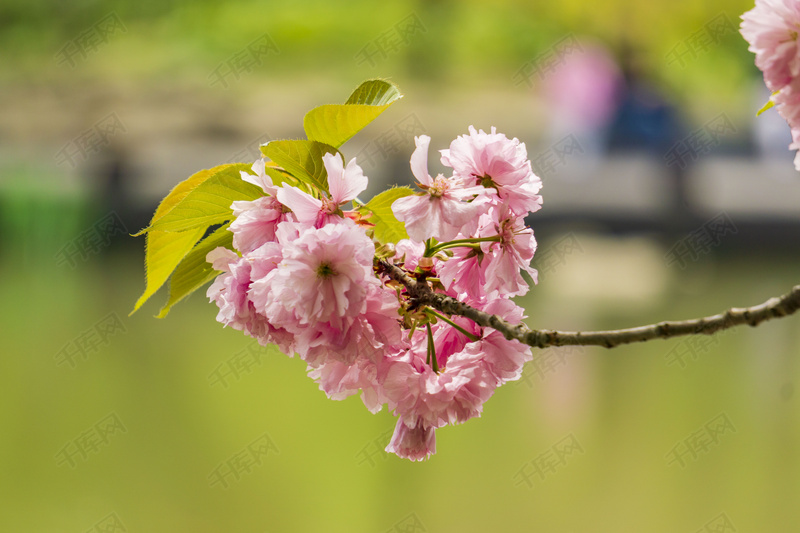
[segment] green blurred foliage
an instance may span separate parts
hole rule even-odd
[[[43,76],[41,66],[65,41],[75,38],[91,24],[114,11],[129,31],[115,39],[96,63],[97,73],[113,71],[142,80],[154,77],[185,75],[202,63],[206,72],[253,40],[267,32],[281,48],[280,56],[270,59],[268,77],[302,74],[355,79],[370,77],[369,67],[353,60],[360,49],[412,13],[418,15],[426,30],[414,36],[414,42],[382,61],[382,70],[396,76],[402,72],[424,81],[509,85],[510,74],[567,34],[603,43],[617,51],[625,45],[636,51],[637,57],[648,73],[666,83],[680,95],[730,98],[742,80],[753,74],[752,59],[738,33],[728,33],[684,67],[668,65],[665,57],[675,45],[689,38],[717,16],[724,16],[738,28],[739,16],[753,5],[745,0],[670,1],[636,2],[629,0],[604,0],[587,5],[583,0],[552,2],[501,1],[489,4],[472,0],[390,1],[379,4],[362,0],[340,3],[306,0],[295,2],[257,1],[106,1],[6,0],[0,7],[0,46],[15,53],[7,55],[3,75]]]

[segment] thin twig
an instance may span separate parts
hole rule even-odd
[[[388,276],[404,285],[412,301],[421,306],[426,305],[450,315],[459,315],[469,318],[482,327],[490,327],[500,332],[509,340],[514,339],[531,346],[541,348],[552,346],[577,345],[592,345],[610,348],[625,344],[697,334],[711,335],[732,327],[746,324],[754,327],[767,320],[791,315],[800,309],[800,285],[795,286],[786,295],[771,298],[762,304],[746,308],[731,308],[720,314],[694,319],[679,321],[665,321],[649,325],[625,329],[588,332],[569,332],[553,330],[532,330],[522,323],[514,326],[497,316],[483,312],[453,298],[433,291],[427,283],[419,282],[411,277],[401,268],[387,261],[379,260],[380,268]]]

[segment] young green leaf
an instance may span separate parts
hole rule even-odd
[[[148,227],[133,235],[138,236],[145,233],[161,218],[168,213],[178,204],[194,189],[212,176],[220,169],[229,165],[224,165],[213,168],[202,170],[176,185],[159,204],[152,218]]]
[[[168,301],[156,317],[161,318],[165,317],[173,306],[181,300],[216,277],[220,273],[214,270],[211,264],[206,261],[206,255],[211,251],[221,246],[232,249],[232,241],[233,235],[229,230],[229,223],[216,230],[196,245],[183,259],[174,271],[170,280]]]
[[[202,227],[180,232],[151,231],[146,234],[145,259],[145,275],[146,285],[145,290],[135,304],[131,314],[138,310],[167,280],[177,266],[203,236],[206,229]],[[157,210],[154,220],[158,214]]]
[[[309,184],[322,191],[328,192],[327,181],[327,174],[322,158],[326,153],[333,153],[341,155],[336,148],[327,144],[315,141],[303,140],[277,140],[261,146],[262,153],[301,182]]]
[[[375,196],[366,204],[360,207],[359,211],[364,215],[370,214],[368,221],[374,224],[374,235],[376,240],[381,243],[395,243],[402,239],[407,239],[408,235],[405,229],[405,225],[395,217],[391,209],[392,203],[400,198],[414,194],[414,191],[409,187],[398,187],[387,190]]]
[[[155,215],[152,224],[140,233],[156,230],[174,232],[200,227],[205,228],[215,224],[226,222],[232,218],[231,202],[239,200],[253,200],[264,195],[259,187],[241,180],[240,171],[251,169],[249,164],[237,163],[218,166],[197,174],[204,174],[205,178],[178,199],[172,200],[168,211],[157,217]]]
[[[371,79],[363,82],[353,92],[346,102],[347,104],[385,105],[391,103],[402,97],[398,87],[394,84],[386,80],[378,79]]]
[[[381,114],[393,103],[402,96],[396,86],[385,80],[367,80],[358,87],[351,95],[346,104],[342,105],[323,105],[309,111],[304,118],[304,128],[308,139],[325,143],[338,148]]]

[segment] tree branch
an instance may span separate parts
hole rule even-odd
[[[762,304],[747,308],[732,308],[720,314],[694,319],[679,321],[665,321],[649,325],[625,329],[588,332],[568,332],[553,330],[532,330],[524,324],[512,325],[499,317],[483,312],[453,298],[433,291],[428,284],[414,279],[398,266],[384,260],[378,260],[380,269],[388,276],[404,285],[411,300],[419,306],[426,305],[449,315],[459,315],[469,318],[482,327],[490,327],[500,332],[509,340],[514,339],[531,346],[541,348],[552,346],[577,345],[591,345],[611,348],[625,344],[697,334],[711,335],[732,327],[746,324],[754,327],[765,321],[790,315],[800,310],[800,285],[795,286],[786,295],[771,298]]]

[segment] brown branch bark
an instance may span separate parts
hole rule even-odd
[[[426,305],[446,314],[468,317],[482,327],[490,327],[500,332],[509,340],[514,339],[531,346],[541,348],[552,346],[577,345],[591,345],[611,348],[625,344],[697,334],[711,335],[732,327],[746,324],[753,327],[765,321],[790,315],[800,310],[800,285],[795,286],[783,296],[771,298],[762,304],[746,308],[731,308],[719,314],[682,321],[664,321],[654,324],[624,329],[587,332],[577,332],[550,330],[532,330],[524,324],[512,325],[499,317],[483,312],[453,298],[433,291],[428,284],[412,278],[401,268],[387,261],[379,260],[380,269],[388,276],[404,285],[411,300],[421,306]]]

